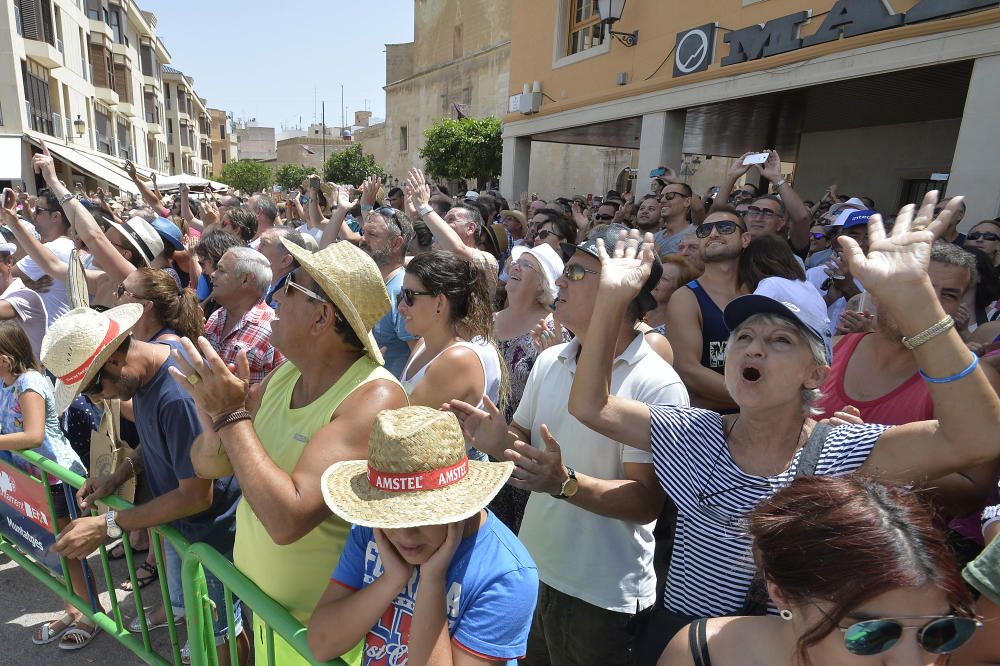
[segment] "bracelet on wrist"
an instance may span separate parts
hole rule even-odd
[[[426,215],[433,211],[433,207],[428,204],[423,204],[418,208],[417,213],[418,211],[418,216],[422,218]]]
[[[136,472],[134,464],[130,456],[126,456],[122,462],[124,463],[128,463],[130,470],[130,478],[136,478]]]
[[[252,420],[252,416],[246,409],[242,408],[225,414],[214,420],[213,425],[213,429],[216,433],[226,426],[231,425],[240,421],[248,420]]]
[[[958,373],[942,378],[930,377],[921,370],[918,370],[919,375],[927,382],[935,384],[945,384],[960,380],[973,372],[979,364],[979,356],[973,353],[973,361],[963,370]]]
[[[913,350],[934,338],[945,333],[955,325],[954,319],[950,315],[946,315],[943,319],[922,331],[912,336],[906,337],[902,337],[901,342],[908,350]]]

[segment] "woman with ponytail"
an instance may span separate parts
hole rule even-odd
[[[487,399],[496,404],[504,401],[508,392],[505,368],[492,340],[493,316],[490,282],[484,270],[448,251],[433,251],[413,258],[407,266],[397,308],[406,323],[407,332],[422,338],[413,351],[400,380],[412,405],[423,405],[437,408],[455,398],[482,407]],[[484,461],[485,455],[470,448],[469,456]]]
[[[117,288],[117,303],[135,302],[143,305],[144,313],[132,331],[138,340],[149,342],[160,342],[179,341],[183,336],[197,345],[197,338],[203,334],[203,319],[197,297],[191,289],[181,289],[177,279],[166,270],[143,267],[131,272]]]

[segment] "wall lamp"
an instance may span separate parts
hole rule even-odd
[[[614,23],[620,20],[626,4],[628,0],[598,0],[598,9],[602,23],[606,28],[607,33],[615,38],[626,47],[631,47],[636,45],[638,41],[638,30],[628,33],[615,31],[611,29]]]

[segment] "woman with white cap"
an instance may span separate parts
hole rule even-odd
[[[650,238],[640,246],[636,233],[609,258],[603,251],[599,295],[574,380],[568,411],[591,428],[618,442],[652,452],[658,481],[678,507],[678,523],[658,634],[665,640],[692,618],[745,613],[759,605],[750,593],[754,570],[745,517],[757,504],[800,475],[843,475],[857,470],[888,483],[906,484],[944,475],[1000,457],[1000,400],[939,304],[927,274],[931,243],[947,225],[958,203],[956,199],[934,220],[935,192],[926,196],[917,216],[912,205],[899,212],[891,237],[887,237],[877,214],[869,221],[870,243],[866,254],[851,237],[840,241],[851,271],[892,313],[929,386],[939,419],[893,427],[862,423],[828,428],[811,420],[811,406],[830,368],[830,329],[823,304],[803,283],[775,278],[764,279],[756,293],[733,300],[723,313],[730,333],[725,383],[741,412],[728,416],[701,409],[649,405],[608,395],[607,382],[614,342],[612,326],[645,280],[654,255]]]

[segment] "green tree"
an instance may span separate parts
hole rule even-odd
[[[501,171],[502,153],[501,122],[495,115],[484,118],[442,119],[424,132],[426,142],[419,155],[424,160],[427,172],[433,177],[444,180],[461,180],[475,178],[480,187],[497,177]]]
[[[384,169],[376,162],[374,156],[370,154],[364,154],[360,144],[354,144],[342,151],[336,152],[326,160],[323,170],[325,181],[345,185],[360,186],[366,177],[371,175],[383,180],[387,177]]]
[[[283,164],[275,170],[274,179],[276,183],[286,190],[294,189],[298,186],[310,175],[316,173],[315,168],[292,164]]]
[[[227,163],[220,174],[220,181],[246,194],[263,191],[271,185],[275,174],[267,165],[251,160],[239,160]]]

